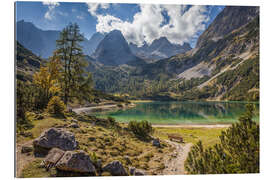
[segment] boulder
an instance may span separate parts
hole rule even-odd
[[[51,149],[43,162],[44,168],[45,166],[47,170],[56,165],[57,162],[62,158],[65,153],[66,152],[58,148],[54,148],[52,149]]]
[[[74,119],[71,119],[71,122],[76,123],[78,123],[78,120]]]
[[[83,173],[92,175],[96,175],[96,171],[95,167],[92,162],[89,156],[83,151],[66,151],[62,158],[57,162],[56,167],[58,170],[65,171],[73,172],[78,173]]]
[[[157,138],[158,139],[154,139],[152,142],[153,146],[160,147],[161,147],[160,142],[161,141]]]
[[[28,153],[33,151],[33,147],[31,146],[22,146],[21,153]]]
[[[20,136],[21,135],[25,137],[31,137],[32,139],[33,135],[31,132],[20,132]]]
[[[61,149],[65,151],[75,150],[77,148],[78,144],[78,143],[75,139],[75,138],[74,134],[68,131],[62,130],[63,129],[50,128],[42,133],[40,137],[36,138],[33,142],[34,148],[36,153],[47,154],[49,150],[53,148],[57,148]]]
[[[145,174],[146,173],[142,170],[137,169],[134,167],[130,167],[129,170],[130,175],[137,176],[144,176]]]
[[[120,161],[114,160],[116,161],[113,161],[108,164],[104,167],[103,166],[103,170],[104,172],[108,172],[113,176],[127,176],[128,174],[123,166]]]
[[[70,128],[79,128],[79,125],[77,123],[73,123],[68,126]]]

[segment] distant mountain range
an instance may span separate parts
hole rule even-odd
[[[26,22],[23,20],[16,22],[16,40],[22,45],[26,48],[30,50],[37,55],[43,58],[47,58],[52,55],[56,47],[56,40],[60,38],[59,37],[60,31],[46,30],[42,30],[36,27],[33,23],[29,22]],[[87,38],[84,38],[84,41],[80,44],[83,48],[83,52],[87,55],[91,55],[94,51],[99,43],[104,37],[104,35],[100,33],[94,33],[92,37],[88,40]]]
[[[119,92],[132,94],[138,97],[154,99],[158,97],[157,100],[174,98],[180,100],[196,100],[200,99],[217,100],[258,100],[259,96],[259,7],[236,7],[228,6],[222,11],[200,37],[195,48],[184,53],[179,54],[150,63],[140,64],[134,67],[128,66],[121,66],[112,68],[93,65],[94,69],[92,69],[93,75],[97,88],[112,93]],[[149,46],[145,45],[141,47],[145,51],[152,48],[157,49],[155,44],[168,44],[166,38],[161,38],[161,40],[154,42]],[[131,43],[130,47],[134,54],[138,56],[140,49]]]
[[[160,38],[155,40],[149,45],[148,45],[145,43],[142,47],[138,47],[136,44],[130,43],[130,47],[132,52],[139,57],[150,60],[157,60],[167,58],[172,56],[178,54],[184,53],[192,49],[188,43],[184,43],[183,45],[178,44],[174,44],[169,41],[166,37],[162,37]]]
[[[115,66],[116,65],[125,64],[131,61],[134,61],[138,59],[131,51],[127,42],[121,32],[122,31],[117,30],[113,30],[105,36],[103,40],[100,42],[95,51],[92,57],[97,60],[101,63],[105,65],[111,65]]]
[[[138,57],[148,62],[152,62],[160,59],[167,58],[171,56],[189,51],[191,48],[188,43],[184,43],[182,46],[178,44],[174,44],[170,43],[166,37],[162,37],[153,41],[149,46],[146,43],[144,46],[140,47],[132,43],[128,44],[121,32],[117,34],[118,31],[112,31],[102,43],[97,51],[96,50],[99,45],[106,35],[98,32],[93,34],[89,40],[85,38],[81,45],[83,49],[84,54],[98,58],[99,60],[107,65],[117,65],[125,63],[130,60],[134,60]],[[49,30],[45,31],[38,28],[32,23],[22,20],[17,22],[16,33],[17,41],[37,55],[44,58],[51,56],[56,47],[56,41],[59,37],[60,31],[53,31]],[[121,55],[127,55],[124,59],[117,56],[112,56],[112,53],[107,54],[102,54],[106,48],[106,53],[107,53],[111,50],[117,50],[117,53]],[[104,45],[108,42],[111,45]],[[112,36],[120,35],[117,37],[112,37]],[[117,47],[122,47],[119,49],[115,48]]]
[[[121,32],[117,30],[112,31],[104,36],[101,34],[97,34],[90,39],[95,39],[97,47],[90,49],[90,44],[86,45],[89,52],[95,50],[92,56],[85,56],[89,64],[88,70],[92,73],[95,84],[95,88],[110,93],[126,93],[137,98],[160,100],[231,100],[259,100],[259,7],[243,6],[239,7],[227,6],[223,10],[203,33],[199,38],[195,48],[191,49],[189,44],[178,45],[170,43],[167,38],[163,37],[155,40],[149,45],[145,43],[141,48],[132,43],[128,44]],[[23,35],[27,32],[33,32],[23,37],[18,37],[18,41],[26,48],[37,54],[43,50],[47,41],[43,39],[42,33],[30,23],[24,29]],[[47,32],[49,39],[53,39],[51,31]],[[28,64],[32,62],[27,55]],[[25,51],[23,47],[18,49]],[[22,63],[20,56],[18,60]],[[27,67],[31,69],[32,65]],[[24,41],[23,45],[20,41]],[[27,51],[27,54],[32,54]]]

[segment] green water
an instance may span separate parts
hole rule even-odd
[[[132,120],[140,121],[145,120],[149,121],[153,124],[200,124],[231,123],[236,122],[238,118],[245,110],[246,102],[149,102],[145,103],[137,103],[135,107],[130,109],[124,110],[119,110],[112,112],[103,112],[95,115],[101,117],[105,117],[110,116],[114,118],[120,122],[128,122]],[[256,110],[256,115],[254,120],[259,121],[259,103],[254,103]]]

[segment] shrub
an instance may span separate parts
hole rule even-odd
[[[254,109],[252,104],[247,105],[247,109],[246,113],[239,118],[239,122],[234,124],[229,128],[225,131],[223,131],[220,137],[220,142],[222,143],[217,144],[212,147],[205,149],[200,141],[194,146],[192,148],[185,163],[185,167],[188,172],[192,174],[212,174],[235,173],[259,173],[259,126],[256,122],[252,121]]]
[[[65,106],[64,102],[60,99],[61,98],[57,96],[53,96],[50,100],[47,106],[47,110],[50,114],[57,115],[64,115]]]
[[[147,121],[143,121],[139,122],[135,121],[130,121],[128,125],[128,129],[132,131],[137,137],[144,138],[148,138],[153,131],[152,124]]]

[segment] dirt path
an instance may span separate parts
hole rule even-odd
[[[167,140],[166,142],[175,147],[175,150],[169,155],[173,158],[171,158],[165,162],[165,169],[163,170],[163,174],[170,175],[174,175],[185,174],[184,165],[184,163],[188,155],[188,151],[189,152],[192,145],[192,143],[181,144]]]
[[[17,143],[16,148],[16,177],[20,177],[21,175],[22,169],[23,171],[24,166],[31,162],[36,158],[34,156],[31,152],[30,154],[26,153],[21,153],[22,146],[28,146],[32,145],[33,140],[32,140],[30,141],[29,141],[25,143],[21,144]]]

